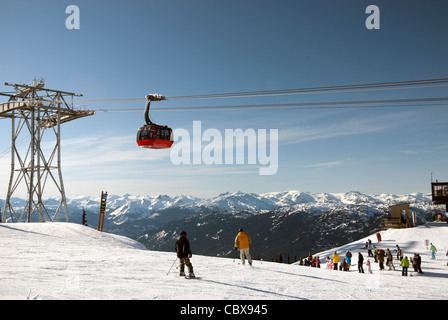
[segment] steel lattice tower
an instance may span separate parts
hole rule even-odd
[[[73,110],[73,97],[83,95],[44,88],[44,82],[42,78],[40,81],[34,80],[30,85],[5,83],[5,85],[14,87],[15,93],[0,93],[0,95],[9,97],[9,102],[0,103],[0,118],[11,118],[11,170],[8,189],[2,218],[2,222],[9,220],[13,222],[50,221],[58,221],[61,211],[65,213],[65,222],[69,221],[66,199],[61,170],[61,124],[72,120],[96,114],[90,110]],[[61,201],[53,213],[43,204],[43,197],[45,189],[49,184],[55,186]],[[18,186],[26,186],[27,198],[26,206],[18,210],[14,210],[11,199]],[[55,138],[54,145],[43,140],[45,134]],[[28,148],[21,149],[17,147],[29,138]]]

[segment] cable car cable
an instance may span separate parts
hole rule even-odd
[[[353,92],[366,91],[395,90],[429,88],[448,86],[448,78],[441,78],[439,79],[415,80],[409,81],[376,83],[366,84],[344,85],[334,86],[316,87],[292,89],[253,91],[226,93],[209,94],[180,96],[166,97],[166,100],[181,100],[206,99],[229,98],[252,97],[282,95],[296,95],[303,94],[326,93]],[[132,99],[104,99],[82,100],[76,100],[73,102],[92,102],[96,103],[111,102],[136,102],[145,101],[145,99],[137,98]]]
[[[448,82],[448,78],[444,78],[442,79],[436,79],[412,81],[384,83],[378,83],[355,85],[332,86],[291,89],[273,90],[263,91],[241,92],[217,94],[197,95],[186,96],[168,97],[167,100],[201,99],[237,97],[272,95],[284,95],[299,94],[317,92],[322,92],[354,89],[375,88],[383,88],[420,84],[429,84],[446,83]],[[423,86],[426,87],[434,87],[432,86]]]
[[[260,107],[259,109],[263,111],[276,110],[312,110],[335,109],[364,109],[387,108],[399,108],[422,107],[430,107],[434,106],[443,107],[448,107],[448,103],[436,103],[434,104],[428,104],[424,105],[420,104],[412,105],[408,104],[404,105],[387,105],[355,106],[316,106],[312,107],[300,106],[284,106],[280,105],[274,108],[270,107]],[[176,110],[181,112],[208,111],[233,111],[244,110],[244,108],[238,108],[241,107],[250,107],[248,106],[231,106],[226,110],[221,107],[217,108],[212,106],[210,107],[204,107],[204,109],[198,109],[201,107],[197,107],[173,108],[153,108],[152,110],[164,112],[170,112]],[[137,108],[128,109],[124,108],[119,108],[115,109],[97,109],[93,111],[100,112],[141,112],[141,108],[137,109]]]
[[[290,109],[344,109],[367,108],[383,108],[406,107],[433,106],[442,106],[447,105],[442,103],[433,103],[422,105],[422,102],[439,102],[448,101],[448,97],[442,97],[438,98],[426,98],[404,99],[371,100],[363,101],[342,101],[297,103],[260,104],[240,105],[205,106],[177,107],[167,107],[159,108],[155,107],[151,110],[164,111],[194,111],[228,109],[238,110],[239,109],[258,109],[269,110],[280,109],[284,110],[285,108]],[[100,109],[96,109],[97,112],[107,112],[111,111],[120,112],[127,112],[141,111],[141,108],[102,108]],[[418,104],[389,104],[392,103],[410,103],[412,102],[418,102]],[[379,105],[378,104],[389,103],[388,105]],[[362,104],[377,104],[377,105],[364,105]]]

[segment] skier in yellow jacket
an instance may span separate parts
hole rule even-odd
[[[251,239],[250,238],[247,234],[243,232],[243,229],[239,229],[239,233],[237,235],[235,239],[235,250],[240,250],[240,256],[243,266],[245,263],[245,259],[247,259],[249,263],[249,265],[252,265],[252,261],[251,257],[249,253],[249,244],[251,243]]]
[[[336,251],[335,252],[332,257],[331,259],[332,259],[334,266],[334,270],[338,270],[338,264],[339,256]]]

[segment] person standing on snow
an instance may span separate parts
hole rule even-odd
[[[415,272],[419,273],[423,273],[421,269],[421,258],[416,252],[413,257],[412,259],[411,257],[411,262]]]
[[[372,274],[371,265],[370,261],[371,260],[367,259],[366,265],[368,272],[368,273]]]
[[[339,257],[336,251],[335,252],[332,257],[333,264],[334,266],[334,270],[338,270],[338,263]]]
[[[400,247],[398,246],[400,245],[396,245],[397,255],[397,260],[401,261],[402,259],[402,251]]]
[[[374,247],[374,262],[378,262],[377,259],[378,254],[378,250],[374,244],[373,249]]]
[[[430,249],[431,255],[431,259],[434,260],[436,259],[435,254],[437,251],[436,247],[431,243],[430,244]]]
[[[359,273],[364,273],[363,266],[364,257],[363,256],[360,251],[358,254],[358,269]]]
[[[179,259],[180,263],[180,276],[185,276],[185,264],[188,268],[189,274],[189,277],[195,277],[194,273],[193,272],[193,267],[189,259],[193,256],[192,255],[189,242],[185,235],[187,235],[185,231],[181,231],[180,234],[179,238],[176,242],[175,246],[175,250]]]
[[[393,257],[391,252],[387,247],[386,254],[387,259],[386,261],[386,265],[389,266],[389,271],[393,270],[391,269],[395,270],[395,268],[393,264]]]
[[[378,250],[377,258],[379,265],[380,270],[384,270],[384,251],[385,250],[382,249]]]
[[[368,257],[373,257],[371,242],[369,239],[367,250],[368,248]]]
[[[252,266],[252,260],[249,251],[249,246],[251,242],[251,238],[245,233],[244,234],[243,229],[239,229],[239,232],[235,238],[235,250],[240,250],[240,258],[242,262],[243,266],[245,263],[245,257],[248,261],[250,266],[251,264]]]
[[[407,276],[407,272],[409,265],[409,261],[406,255],[401,261],[401,265],[403,269],[402,270],[402,276]]]
[[[351,259],[352,255],[350,251],[347,250],[346,253],[345,260],[346,264],[345,267],[345,271],[349,271],[351,264]]]
[[[415,254],[415,257],[414,258],[416,262],[417,270],[418,273],[423,274],[421,267],[421,258],[419,254]]]
[[[327,269],[331,269],[329,270],[333,269],[333,265],[331,263],[332,261],[328,255],[326,259]]]

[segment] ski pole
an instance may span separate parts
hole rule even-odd
[[[262,258],[258,256],[259,259],[257,260],[261,263],[259,264],[262,264],[261,259]],[[252,250],[254,256],[257,256],[254,250],[253,251],[253,247],[251,250]]]
[[[178,258],[177,256],[173,263],[169,270],[168,269],[167,276],[169,274],[172,268],[176,262]]]

